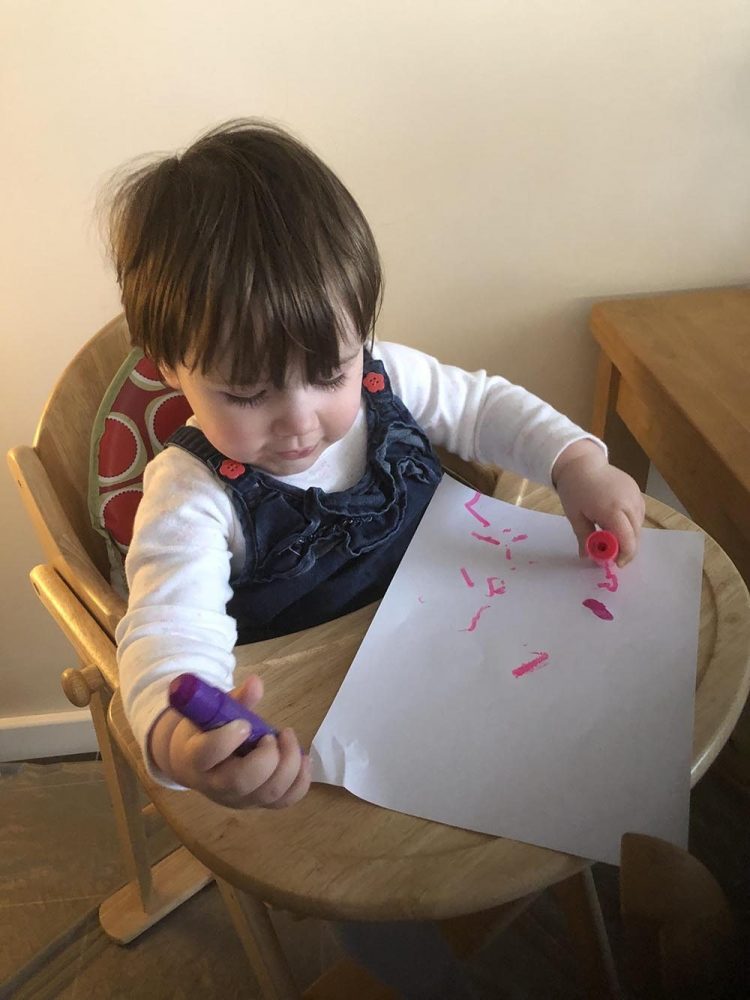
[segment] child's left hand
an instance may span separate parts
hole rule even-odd
[[[602,449],[591,440],[580,440],[566,448],[558,458],[552,470],[552,478],[564,510],[578,540],[580,557],[585,558],[585,543],[588,535],[598,527],[616,534],[620,548],[617,565],[621,567],[627,564],[635,555],[645,512],[645,503],[639,487],[628,474],[609,464]]]

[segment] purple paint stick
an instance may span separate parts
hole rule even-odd
[[[252,727],[250,735],[234,752],[237,756],[246,756],[265,735],[278,735],[278,731],[222,690],[203,681],[192,673],[183,673],[172,681],[169,688],[169,699],[170,705],[204,731],[214,729],[237,719],[248,721]]]

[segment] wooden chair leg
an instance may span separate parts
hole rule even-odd
[[[153,881],[149,862],[146,835],[142,819],[136,779],[111,738],[107,724],[107,710],[111,696],[107,689],[100,687],[93,692],[89,706],[93,720],[105,776],[114,812],[122,856],[129,881],[136,883],[144,909],[148,909],[153,892]]]
[[[465,959],[476,953],[492,937],[498,935],[509,926],[539,897],[540,893],[534,893],[520,899],[488,910],[459,917],[443,919],[437,922],[440,931],[456,956],[460,959]]]
[[[620,988],[592,874],[590,867],[555,885],[552,890],[565,916],[577,961],[579,975],[586,997],[592,1000],[615,1000],[621,996]]]
[[[99,914],[102,928],[116,943],[128,943],[192,896],[212,880],[213,875],[182,846],[152,867],[149,860],[146,824],[141,809],[137,779],[111,736],[107,721],[107,711],[112,696],[96,666],[88,665],[77,671],[67,670],[63,676],[63,687],[70,700],[81,707],[87,703],[90,710],[100,751],[109,795],[115,817],[121,853],[127,880],[126,884],[101,904]]]
[[[231,918],[251,965],[265,1000],[301,1000],[302,995],[295,983],[288,963],[280,944],[265,904],[217,876],[216,881]]]
[[[302,993],[296,984],[265,904],[217,876],[216,882],[262,992],[263,1000],[378,1000],[399,1000],[399,995],[376,979],[365,969],[349,958],[341,959],[323,972],[321,976]]]

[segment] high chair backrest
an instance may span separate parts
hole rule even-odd
[[[10,467],[47,558],[104,628],[111,635],[124,610],[124,602],[109,585],[109,563],[105,542],[92,526],[87,505],[91,431],[102,397],[129,350],[129,336],[124,317],[118,316],[86,343],[62,373],[50,396],[39,421],[33,446],[20,446],[11,450],[8,457]]]

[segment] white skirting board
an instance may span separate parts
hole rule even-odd
[[[89,709],[74,709],[55,713],[0,718],[0,762],[27,760],[45,757],[69,756],[97,751],[98,747]]]

